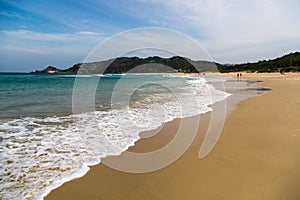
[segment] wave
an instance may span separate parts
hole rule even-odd
[[[218,101],[226,99],[230,94],[217,90],[211,85],[207,84],[204,78],[187,79],[188,84],[182,87],[177,87],[176,92],[170,93],[156,93],[151,88],[152,95],[148,95],[144,98],[141,98],[132,105],[116,109],[112,109],[105,111],[97,111],[60,117],[54,116],[52,117],[40,118],[29,117],[20,119],[1,121],[0,128],[0,133],[1,149],[0,153],[2,162],[0,170],[0,177],[2,181],[0,184],[0,192],[2,199],[24,199],[28,198],[41,199],[54,189],[68,181],[82,176],[89,170],[89,166],[101,163],[101,158],[112,155],[119,155],[140,139],[139,134],[143,131],[155,129],[164,123],[177,118],[182,118],[196,115],[212,111],[210,105]]]

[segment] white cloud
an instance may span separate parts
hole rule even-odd
[[[253,0],[249,1],[239,0],[167,0],[132,0],[125,3],[106,3],[114,10],[132,19],[133,27],[151,25],[168,28],[183,32],[196,40],[205,47],[213,59],[219,62],[245,62],[276,57],[286,53],[300,50],[300,5],[297,0]],[[66,67],[83,60],[87,55],[97,44],[105,39],[107,35],[89,30],[106,30],[106,34],[118,31],[132,22],[130,21],[123,25],[118,19],[106,22],[100,18],[90,18],[86,16],[80,20],[75,20],[71,17],[53,19],[80,31],[71,33],[46,33],[24,29],[11,31],[5,30],[0,31],[1,50],[0,55],[0,67],[22,65],[31,66],[42,66],[46,64],[52,64],[61,65]],[[116,41],[114,45],[106,49],[116,49],[122,46],[126,46],[126,39],[133,44],[136,36],[141,41],[151,42],[156,37],[140,34],[139,36],[127,34],[123,41]],[[11,12],[2,12],[0,15],[18,18],[27,17]],[[177,43],[177,47],[188,52],[188,46]],[[88,9],[98,10],[99,6],[91,5]],[[157,40],[163,42],[163,37]]]
[[[0,31],[0,40],[1,44],[0,55],[0,64],[1,70],[10,71],[10,70],[15,71],[16,66],[20,66],[20,69],[28,68],[29,71],[36,67],[41,68],[47,65],[57,65],[62,68],[71,66],[77,62],[81,62],[95,46],[105,38],[105,37],[102,33],[90,32],[85,31],[65,34],[63,33],[45,33],[26,30],[6,31]]]
[[[72,41],[80,41],[84,40],[91,41],[98,41],[103,39],[104,37],[102,33],[100,33],[85,31],[76,32],[71,34],[57,33],[45,33],[26,30],[22,30],[10,31],[2,30],[0,33],[1,38],[6,38],[27,40],[34,41],[61,41],[65,42]]]
[[[144,57],[156,55],[161,56],[173,56],[177,55],[187,57],[196,60],[212,60],[207,53],[197,42],[183,34],[179,32],[173,30],[160,28],[141,28],[139,29],[134,29],[120,33],[111,37],[104,41],[92,51],[86,59],[86,62],[92,62],[102,60],[106,60],[122,56],[140,56]]]
[[[213,57],[225,61],[248,61],[248,56],[250,50],[260,50],[265,55],[257,55],[255,59],[267,56],[276,56],[286,52],[287,45],[290,45],[290,51],[299,50],[300,40],[300,25],[299,21],[300,15],[299,2],[290,0],[283,1],[275,0],[254,0],[250,1],[236,0],[189,0],[185,1],[177,0],[168,1],[160,0],[137,0],[142,3],[155,5],[159,8],[153,16],[157,16],[162,21],[168,21],[169,27],[182,31],[195,38],[209,50]],[[246,52],[244,54],[240,51]],[[276,50],[271,48],[277,48]]]
[[[11,11],[0,11],[0,15],[2,15],[4,17],[16,18],[24,20],[27,20],[32,19],[28,16],[25,16],[15,12]]]

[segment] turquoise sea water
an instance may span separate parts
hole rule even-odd
[[[1,110],[0,117],[1,119],[10,118],[14,118],[30,116],[49,116],[57,114],[71,113],[72,95],[72,88],[74,83],[74,79],[66,78],[56,75],[35,75],[23,74],[19,75],[13,74],[2,74],[0,77],[0,103],[1,101],[0,110]]]
[[[229,94],[214,88],[209,82],[223,80],[198,77],[162,75],[133,74],[123,75],[60,75],[18,74],[0,74],[0,157],[1,161],[0,174],[0,199],[40,199],[54,188],[71,179],[84,175],[88,170],[88,166],[100,163],[102,158],[109,155],[118,155],[138,140],[141,131],[154,129],[166,122],[171,120],[195,115],[211,111],[210,105],[227,98]]]

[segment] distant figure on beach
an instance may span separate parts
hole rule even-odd
[[[240,81],[242,76],[242,73],[237,73],[237,81]]]

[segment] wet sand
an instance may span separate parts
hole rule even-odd
[[[102,164],[95,166],[83,177],[66,183],[61,187],[51,192],[46,199],[51,200],[69,199],[112,200],[129,199],[133,200],[143,199],[147,200],[166,199],[223,199],[250,199],[268,199],[272,200],[281,199],[296,200],[300,199],[300,122],[300,74],[244,74],[243,77],[252,80],[262,80],[260,85],[275,89],[272,92],[240,102],[227,118],[220,138],[217,144],[209,155],[203,159],[198,159],[198,154],[211,117],[210,112],[201,117],[197,135],[189,149],[185,152],[183,156],[171,165],[160,170],[148,173],[137,174],[121,172],[110,168]],[[158,134],[150,138],[140,140],[128,150],[135,152],[148,152],[165,146],[174,136],[181,120],[174,120],[163,127]],[[189,124],[194,122],[195,116],[187,119]],[[235,74],[228,74],[225,76],[235,76]]]

